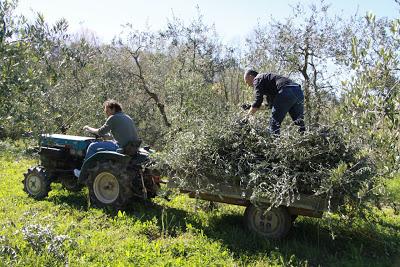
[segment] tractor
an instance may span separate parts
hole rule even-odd
[[[98,207],[110,207],[114,209],[124,209],[136,198],[146,199],[155,197],[160,187],[161,180],[158,171],[150,167],[152,163],[149,156],[153,151],[148,147],[139,148],[139,144],[135,144],[136,149],[132,149],[128,146],[114,151],[100,150],[84,161],[88,146],[93,142],[98,141],[98,137],[86,137],[58,134],[41,134],[39,142],[40,165],[29,168],[24,175],[24,191],[30,196],[36,199],[42,199],[46,197],[51,189],[51,183],[61,183],[68,191],[79,191],[86,185],[88,189],[91,203]],[[74,177],[73,169],[81,169],[79,178]]]

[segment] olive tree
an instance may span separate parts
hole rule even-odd
[[[23,132],[32,131],[43,126],[43,121],[49,117],[39,115],[47,112],[41,104],[47,99],[46,94],[48,87],[52,82],[55,77],[52,69],[48,63],[54,56],[54,50],[58,48],[54,40],[62,38],[66,23],[62,20],[56,23],[53,27],[49,27],[44,21],[42,16],[38,13],[34,22],[29,24],[23,16],[18,16],[13,13],[16,6],[16,2],[5,1],[0,4],[0,9],[2,29],[0,36],[1,41],[0,45],[1,63],[1,88],[0,99],[3,107],[0,116],[8,129],[8,136],[17,137]]]
[[[288,76],[296,80],[302,81],[305,97],[306,119],[317,123],[329,104],[334,100],[341,77],[345,72],[344,66],[340,60],[346,55],[349,37],[348,24],[340,16],[329,16],[329,6],[322,1],[318,5],[314,4],[306,10],[300,3],[293,8],[292,15],[281,22],[275,20],[265,25],[259,25],[247,42],[249,50],[247,56],[248,60],[247,65],[253,66],[260,70],[275,72]]]
[[[366,144],[367,153],[375,156],[380,163],[380,170],[384,173],[394,173],[399,170],[400,156],[400,88],[399,83],[400,37],[399,33],[400,23],[399,19],[390,20],[385,18],[377,19],[374,14],[368,13],[364,19],[358,32],[355,33],[351,43],[352,51],[352,57],[349,62],[355,73],[354,77],[343,84],[345,91],[341,108],[339,113],[340,119],[348,125],[349,133],[348,137]]]
[[[160,35],[165,39],[166,49],[165,53],[169,59],[168,87],[169,91],[167,100],[172,111],[177,128],[187,127],[199,118],[210,119],[214,118],[229,109],[230,104],[237,104],[238,100],[238,87],[239,81],[238,76],[239,60],[233,49],[222,44],[213,26],[209,26],[204,23],[200,14],[187,24],[175,17],[169,21],[166,30],[160,32]]]

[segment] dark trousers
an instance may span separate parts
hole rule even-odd
[[[278,93],[274,99],[272,105],[272,113],[269,124],[269,131],[274,134],[279,135],[280,133],[280,126],[286,115],[288,112],[295,124],[300,127],[301,132],[305,131],[304,116],[304,95],[302,90],[300,86],[296,85],[288,85],[290,86],[283,87]]]

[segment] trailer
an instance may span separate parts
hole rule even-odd
[[[252,194],[251,190],[242,189],[236,186],[224,185],[215,186],[212,190],[200,189],[202,190],[179,186],[172,180],[168,182],[168,187],[177,189],[182,193],[188,194],[190,198],[195,198],[209,201],[242,206],[246,207],[244,214],[244,221],[249,230],[268,239],[282,239],[287,235],[295,219],[299,216],[303,216],[321,218],[323,214],[328,208],[328,199],[321,197],[301,194],[291,203],[287,206],[282,204],[278,207],[269,207],[271,206],[267,199],[258,198],[257,200],[251,199]]]

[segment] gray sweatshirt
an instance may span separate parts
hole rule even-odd
[[[132,141],[134,142],[139,140],[136,127],[134,122],[129,116],[122,112],[118,112],[108,118],[103,126],[98,130],[98,135],[103,136],[110,132],[117,143],[121,147],[125,146],[128,142]]]

